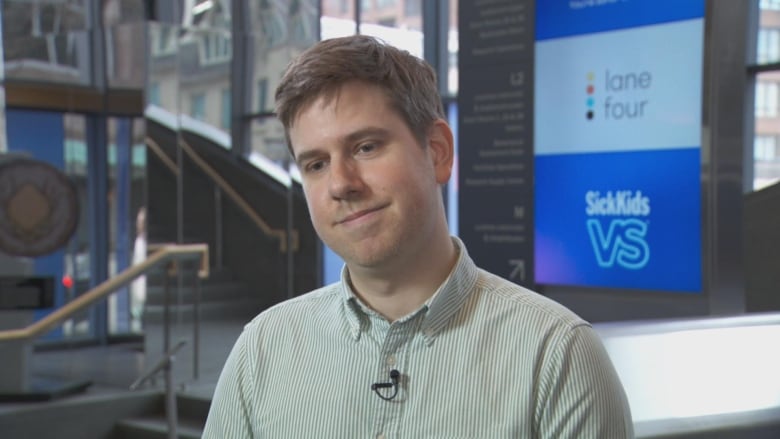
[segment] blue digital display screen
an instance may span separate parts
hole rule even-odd
[[[537,284],[565,285],[698,293],[702,291],[701,172],[701,127],[704,2],[699,0],[681,2],[673,0],[554,0],[537,3],[534,86],[535,274]]]

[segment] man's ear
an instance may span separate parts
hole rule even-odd
[[[437,119],[433,124],[429,130],[428,137],[428,146],[434,166],[437,184],[444,184],[448,182],[451,176],[454,159],[454,143],[453,134],[447,122],[442,119]]]

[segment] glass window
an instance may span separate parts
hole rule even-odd
[[[231,104],[232,100],[231,95],[231,90],[228,88],[222,90],[222,97],[221,101],[222,105],[221,112],[221,127],[226,131],[230,129],[231,123],[231,119],[232,111]]]
[[[156,24],[152,24],[149,31],[149,35],[151,42],[151,49],[152,55],[159,56],[176,54],[178,41],[177,40],[178,29],[169,25]]]
[[[191,95],[190,102],[190,116],[196,119],[201,120],[206,120],[206,97],[204,93],[196,93]]]
[[[148,88],[147,103],[153,105],[160,106],[160,84],[156,82],[149,84]]]
[[[755,108],[755,115],[758,117],[773,117],[777,116],[778,104],[778,83],[774,82],[765,82],[759,81],[756,85]]]
[[[198,39],[201,57],[203,65],[222,63],[226,63],[230,61],[232,52],[232,40],[229,35],[216,32],[209,32],[201,35]]]
[[[757,190],[780,181],[780,130],[780,113],[778,109],[780,97],[780,69],[763,71],[755,76],[754,102],[755,106],[754,142],[753,147],[753,189]],[[758,25],[754,30],[756,39],[756,64],[767,64],[780,62],[780,0],[760,0],[758,3],[760,7]]]
[[[148,101],[172,114],[178,114],[180,110],[180,104],[186,105],[186,99],[180,98],[180,80],[181,74],[177,71],[178,53],[180,49],[178,37],[179,29],[173,26],[156,23],[149,23],[148,40],[149,47],[147,51],[146,70],[147,77],[146,82],[150,84],[147,88],[147,97]]]
[[[780,112],[778,112],[778,100],[780,100],[780,71],[767,71],[757,75],[755,91],[755,124],[753,152],[753,189],[757,190],[780,181]]]
[[[404,3],[404,14],[407,16],[421,16],[421,3],[418,1],[408,1]]]
[[[756,135],[754,142],[754,174],[753,189],[757,190],[770,185],[780,182],[780,146],[778,140],[778,135]]]
[[[395,46],[403,49],[418,57],[423,58],[422,14],[410,15],[403,12],[409,8],[415,8],[421,11],[421,0],[407,0],[404,8],[389,8],[382,6],[385,2],[369,3],[361,12],[360,26],[359,33],[377,37]],[[408,6],[408,3],[417,3],[417,6]]]
[[[761,9],[776,10],[780,10],[780,0],[760,0],[759,4]]]
[[[777,138],[776,136],[763,136],[759,135],[755,137],[754,144],[754,156],[755,160],[768,161],[773,161],[778,159]]]
[[[266,78],[262,78],[257,81],[257,111],[261,113],[268,111],[267,92],[268,94],[268,81]]]
[[[345,18],[352,18],[354,13],[353,10],[354,0],[321,0],[321,16],[327,16]]]
[[[264,1],[250,3],[253,31],[255,35],[262,36],[263,44],[266,46],[271,47],[284,44],[288,35],[287,8],[283,8],[278,2]]]
[[[251,123],[251,138],[252,150],[249,155],[249,160],[258,167],[263,168],[263,163],[268,164],[272,163],[278,166],[284,166],[290,158],[284,134],[284,130],[280,121],[274,116],[262,116],[253,119]]]
[[[757,61],[760,63],[774,62],[780,60],[780,29],[773,29],[765,28],[759,30],[757,42]]]
[[[454,96],[458,94],[458,55],[459,45],[458,22],[458,0],[450,0],[449,8],[449,15],[448,48],[448,56],[449,62],[447,84],[447,89],[450,94]]]

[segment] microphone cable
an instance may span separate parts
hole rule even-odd
[[[390,378],[391,382],[383,382],[375,383],[371,384],[371,390],[375,392],[378,396],[384,400],[389,401],[395,398],[398,393],[400,372],[396,369],[392,369],[389,373]],[[390,396],[386,396],[382,394],[379,389],[388,388],[391,387],[393,388],[393,392]]]

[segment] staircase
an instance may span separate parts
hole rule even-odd
[[[227,267],[219,269],[212,269],[208,278],[200,280],[200,319],[205,320],[236,319],[244,319],[248,321],[262,310],[263,304],[249,286],[236,279]],[[181,289],[178,288],[179,276],[169,276],[168,285],[170,297],[170,314],[172,321],[189,323],[193,321],[195,294],[194,282],[196,277],[194,267],[187,267],[182,270],[181,279]],[[144,323],[150,325],[158,325],[163,323],[164,317],[165,291],[165,272],[161,270],[147,275],[147,296],[144,314]]]
[[[168,439],[168,423],[164,409],[164,405],[161,400],[156,411],[150,413],[121,420],[116,425],[113,439]],[[178,426],[177,431],[179,439],[199,439],[202,434],[210,404],[210,400],[193,396],[177,395]]]
[[[163,269],[147,274],[147,298],[144,312],[145,348],[147,359],[154,361],[163,357],[162,336],[164,332],[165,284],[167,279],[170,298],[170,347],[183,339],[187,344],[178,352],[172,366],[176,390],[198,385],[204,379],[213,385],[226,357],[242,326],[261,311],[263,304],[246,284],[237,280],[227,268],[211,269],[209,278],[200,280],[200,306],[199,310],[200,332],[199,349],[209,352],[200,354],[200,379],[195,381],[193,376],[194,320],[196,266],[181,267],[181,274],[169,276]],[[152,411],[119,420],[110,439],[168,439],[169,430],[164,401],[164,393],[160,393],[158,403]],[[211,397],[179,393],[176,397],[178,420],[177,437],[185,439],[201,438],[211,401]],[[153,379],[154,386],[158,388],[164,384],[164,377],[160,371]]]

